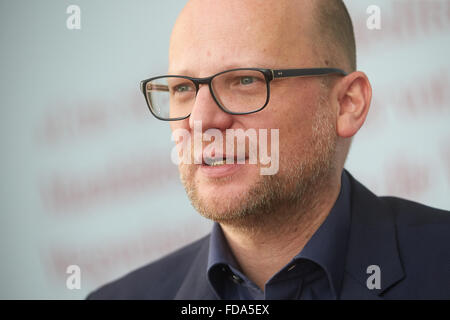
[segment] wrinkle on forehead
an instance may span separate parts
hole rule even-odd
[[[293,55],[298,55],[298,60],[302,60],[302,54],[308,46],[311,30],[312,1],[272,0],[190,0],[182,12],[175,25],[171,39],[169,61],[172,68],[175,61],[177,65],[187,64],[182,59],[192,59],[186,52],[193,51],[198,52],[198,59],[216,61],[222,59],[226,56],[232,56],[245,60],[252,50],[264,54],[281,65],[291,60]]]

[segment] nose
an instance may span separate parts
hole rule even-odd
[[[218,106],[213,97],[207,85],[201,85],[198,90],[195,102],[189,118],[189,126],[192,131],[194,128],[194,121],[201,121],[202,125],[202,129],[205,131],[211,128],[216,129],[224,131],[232,126],[234,116],[225,112]]]

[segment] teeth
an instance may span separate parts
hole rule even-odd
[[[210,163],[209,165],[212,166],[220,166],[225,164],[225,162],[222,158],[221,160],[216,160]]]

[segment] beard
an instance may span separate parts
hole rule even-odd
[[[319,99],[316,113],[311,125],[311,136],[302,144],[305,152],[301,154],[289,154],[289,160],[284,162],[280,158],[280,171],[275,175],[261,175],[246,191],[232,197],[232,199],[220,197],[220,191],[216,197],[202,196],[195,181],[196,165],[180,164],[180,177],[189,198],[195,209],[204,217],[219,223],[246,229],[257,229],[264,225],[276,225],[276,220],[284,224],[290,217],[280,214],[281,211],[292,215],[292,208],[298,216],[304,211],[311,209],[315,205],[314,201],[320,191],[326,187],[330,177],[334,174],[337,138],[335,125],[336,121],[334,114],[322,95]],[[226,185],[232,177],[213,179],[218,188],[222,185]]]

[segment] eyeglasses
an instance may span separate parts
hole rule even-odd
[[[275,79],[298,77],[321,76],[333,74],[344,76],[348,74],[343,70],[332,68],[286,69],[279,70],[256,68],[239,68],[220,72],[210,77],[202,78],[174,75],[168,75],[155,77],[141,81],[140,85],[150,111],[158,120],[171,121],[183,120],[189,117],[192,111],[199,88],[201,84],[207,84],[214,100],[220,109],[227,113],[234,115],[243,115],[250,114],[260,111],[266,107],[270,98],[270,82]]]

